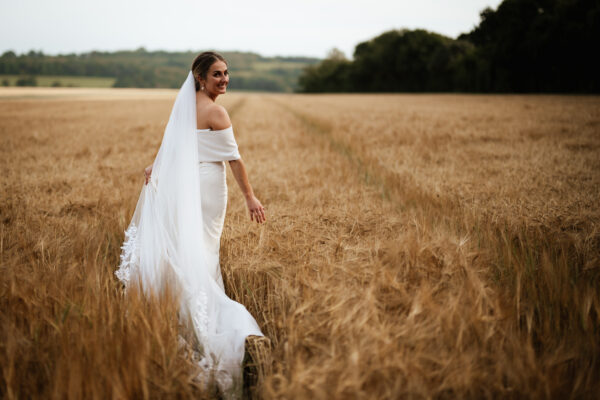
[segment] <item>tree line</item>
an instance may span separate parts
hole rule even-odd
[[[148,51],[143,48],[131,51],[103,52],[94,51],[81,54],[47,55],[42,52],[31,51],[18,55],[12,51],[6,51],[0,58],[0,78],[4,75],[17,75],[21,77],[16,83],[27,85],[35,85],[35,76],[78,76],[109,77],[116,78],[113,87],[165,88],[178,88],[190,67],[193,60],[199,52],[182,52]],[[319,62],[317,58],[301,57],[263,57],[258,54],[249,52],[222,52],[228,62],[232,76],[229,88],[243,90],[254,90],[283,92],[296,90],[298,76],[305,65]],[[261,68],[253,68],[257,63],[261,63]]]
[[[600,91],[600,65],[596,43],[600,36],[600,0],[504,0],[496,10],[488,8],[481,12],[479,26],[455,39],[423,30],[391,30],[355,47],[352,61],[346,59],[342,53],[334,49],[327,58],[318,64],[306,67],[299,79],[300,91],[307,92],[523,92],[596,93]]]

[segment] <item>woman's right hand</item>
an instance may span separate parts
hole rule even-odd
[[[145,184],[147,185],[150,179],[152,170],[153,164],[152,164],[147,167],[146,167],[144,171],[145,179]]]

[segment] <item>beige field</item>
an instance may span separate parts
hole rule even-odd
[[[600,389],[600,97],[553,96],[367,95],[297,95],[229,94],[218,100],[228,108],[253,187],[267,210],[267,224],[252,225],[234,179],[229,174],[229,205],[220,252],[227,293],[248,308],[272,343],[272,364],[266,365],[255,396],[268,399],[595,398]],[[176,92],[96,90],[86,94],[61,88],[61,96],[28,89],[17,96],[0,90],[0,269],[0,398],[210,398],[194,380],[195,368],[188,354],[177,346],[177,321],[172,300],[149,302],[134,296],[125,298],[115,275],[124,233],[143,183],[143,168],[154,160]]]

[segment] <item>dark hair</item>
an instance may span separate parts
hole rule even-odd
[[[198,55],[193,61],[191,69],[194,77],[195,83],[195,87],[196,91],[200,91],[200,84],[198,80],[198,76],[204,79],[206,79],[208,71],[213,64],[217,61],[222,61],[227,63],[223,56],[215,52],[210,51],[206,51]]]

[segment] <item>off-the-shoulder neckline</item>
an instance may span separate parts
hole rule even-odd
[[[232,129],[232,125],[227,128],[218,130],[213,130],[209,128],[205,129],[198,129],[197,127],[196,131],[201,131],[218,132],[227,130]]]

